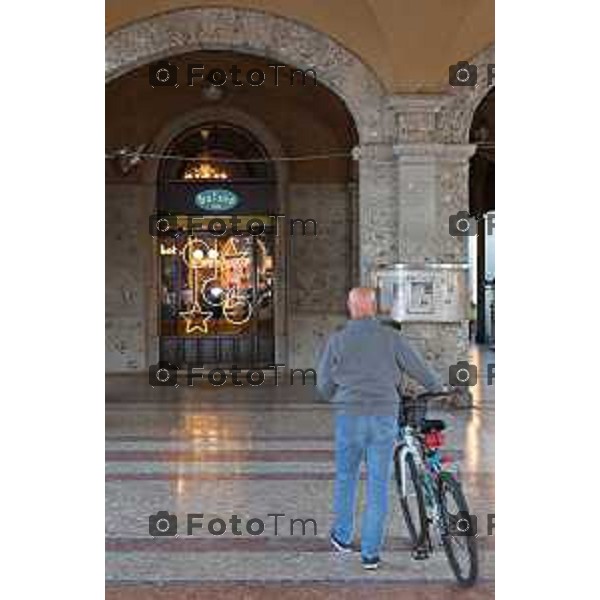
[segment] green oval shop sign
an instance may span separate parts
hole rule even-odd
[[[224,188],[218,189],[209,189],[199,192],[195,197],[195,203],[198,208],[208,211],[224,211],[231,210],[239,204],[240,200],[239,196],[232,191]]]

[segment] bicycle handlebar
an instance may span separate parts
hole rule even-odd
[[[441,397],[450,396],[456,393],[460,393],[460,390],[455,388],[450,388],[450,389],[438,392],[425,392],[420,394],[412,395],[403,394],[401,398],[406,399],[425,400],[431,398],[437,398]]]

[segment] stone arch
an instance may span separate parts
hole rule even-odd
[[[177,54],[198,50],[229,50],[272,58],[303,69],[313,68],[322,82],[343,100],[356,123],[361,143],[380,140],[383,135],[380,112],[385,94],[384,87],[371,69],[355,55],[330,37],[299,22],[261,11],[236,8],[199,7],[161,14],[129,25],[109,33],[106,38],[106,58],[105,73],[107,82],[143,64]]]
[[[438,129],[444,142],[455,143],[468,143],[470,129],[475,111],[485,97],[495,86],[488,86],[486,80],[487,64],[495,64],[495,44],[493,44],[469,60],[470,63],[476,65],[478,69],[478,83],[474,86],[457,87],[447,86],[446,93],[449,98],[441,112],[438,124]]]
[[[222,106],[204,106],[184,113],[166,123],[152,140],[150,149],[148,151],[159,154],[163,153],[171,141],[186,130],[206,122],[218,120],[227,122],[247,130],[263,144],[271,157],[275,157],[284,155],[282,146],[276,135],[257,117],[237,108]],[[141,179],[149,184],[156,181],[159,161],[147,161],[142,168]],[[287,165],[283,162],[275,162],[278,181],[287,182]]]

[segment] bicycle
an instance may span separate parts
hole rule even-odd
[[[448,392],[436,394],[427,393],[416,396],[403,396],[399,415],[400,441],[394,451],[394,462],[395,476],[403,515],[413,547],[412,553],[414,560],[428,559],[434,550],[434,541],[443,547],[453,573],[460,585],[466,587],[474,584],[478,575],[478,561],[477,548],[467,502],[454,470],[444,463],[440,451],[446,426],[444,421],[436,419],[426,419],[427,400],[434,397],[448,396]],[[453,503],[455,512],[450,512]],[[432,531],[437,537],[432,540]]]

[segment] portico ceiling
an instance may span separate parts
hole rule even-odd
[[[390,93],[439,91],[448,84],[448,66],[475,56],[494,42],[494,0],[223,0],[106,0],[106,28],[108,32],[149,17],[183,8],[206,6],[233,6],[260,10],[299,21],[327,34],[353,52],[373,69]]]

